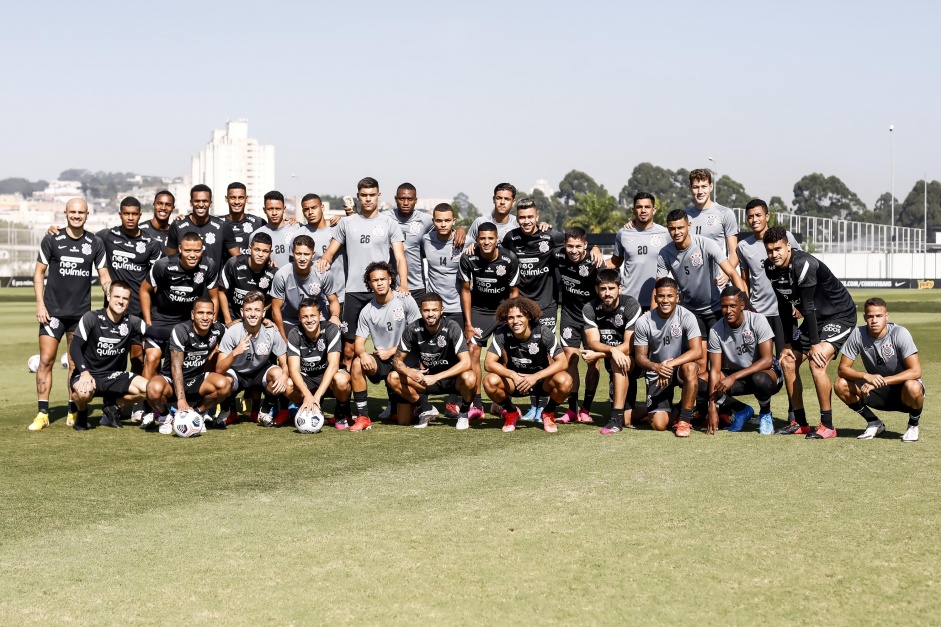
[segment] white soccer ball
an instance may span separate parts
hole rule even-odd
[[[36,354],[31,356],[28,360],[27,364],[28,368],[31,373],[36,373],[38,370],[40,362],[40,355]]]
[[[69,366],[69,358],[67,353],[64,353],[60,361],[62,368],[67,369]]]
[[[173,418],[173,430],[176,435],[184,438],[195,437],[201,434],[204,419],[202,415],[193,410],[182,412],[177,412]]]
[[[295,417],[295,426],[300,433],[309,434],[320,432],[324,424],[325,419],[322,413],[318,411],[298,411]]]

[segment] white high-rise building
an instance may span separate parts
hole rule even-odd
[[[240,181],[246,185],[248,198],[247,210],[257,215],[263,215],[263,198],[265,193],[275,189],[275,150],[273,145],[260,145],[257,139],[248,138],[248,123],[245,118],[234,121],[228,121],[226,129],[215,129],[207,145],[192,161],[192,184],[204,183],[213,190],[213,214],[225,214],[228,210],[224,200],[227,187],[231,182]]]

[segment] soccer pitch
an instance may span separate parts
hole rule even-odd
[[[52,427],[35,434],[25,430],[36,411],[34,380],[25,363],[37,349],[32,291],[0,291],[5,347],[0,354],[0,453],[4,462],[0,489],[0,623],[152,623],[171,624],[414,623],[827,624],[938,624],[941,620],[941,552],[936,531],[941,523],[941,439],[935,426],[935,393],[941,380],[941,334],[937,323],[941,292],[884,292],[892,320],[909,327],[919,348],[929,393],[919,443],[902,445],[905,415],[881,414],[889,429],[874,441],[857,441],[865,423],[834,398],[836,440],[808,441],[798,436],[694,432],[687,440],[641,428],[606,437],[597,432],[609,414],[607,403],[595,402],[596,426],[562,425],[555,436],[527,426],[505,435],[493,417],[465,432],[456,432],[451,421],[440,421],[423,430],[379,424],[362,434],[330,430],[310,436],[243,423],[187,441],[129,427],[76,433],[64,425],[65,370],[54,369]],[[813,424],[817,407],[809,372],[804,368],[805,400]],[[775,416],[783,419],[787,400],[782,392],[774,400]],[[858,304],[874,292],[856,291]]]

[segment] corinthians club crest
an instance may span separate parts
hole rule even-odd
[[[703,265],[703,258],[702,253],[696,252],[691,254],[690,258],[691,264],[695,267],[699,267]]]

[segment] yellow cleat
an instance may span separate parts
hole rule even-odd
[[[47,413],[39,412],[32,422],[28,427],[28,430],[33,431],[37,431],[41,430],[49,425],[49,418]]]
[[[69,412],[66,418],[66,427],[73,427],[77,419],[77,413]]]

